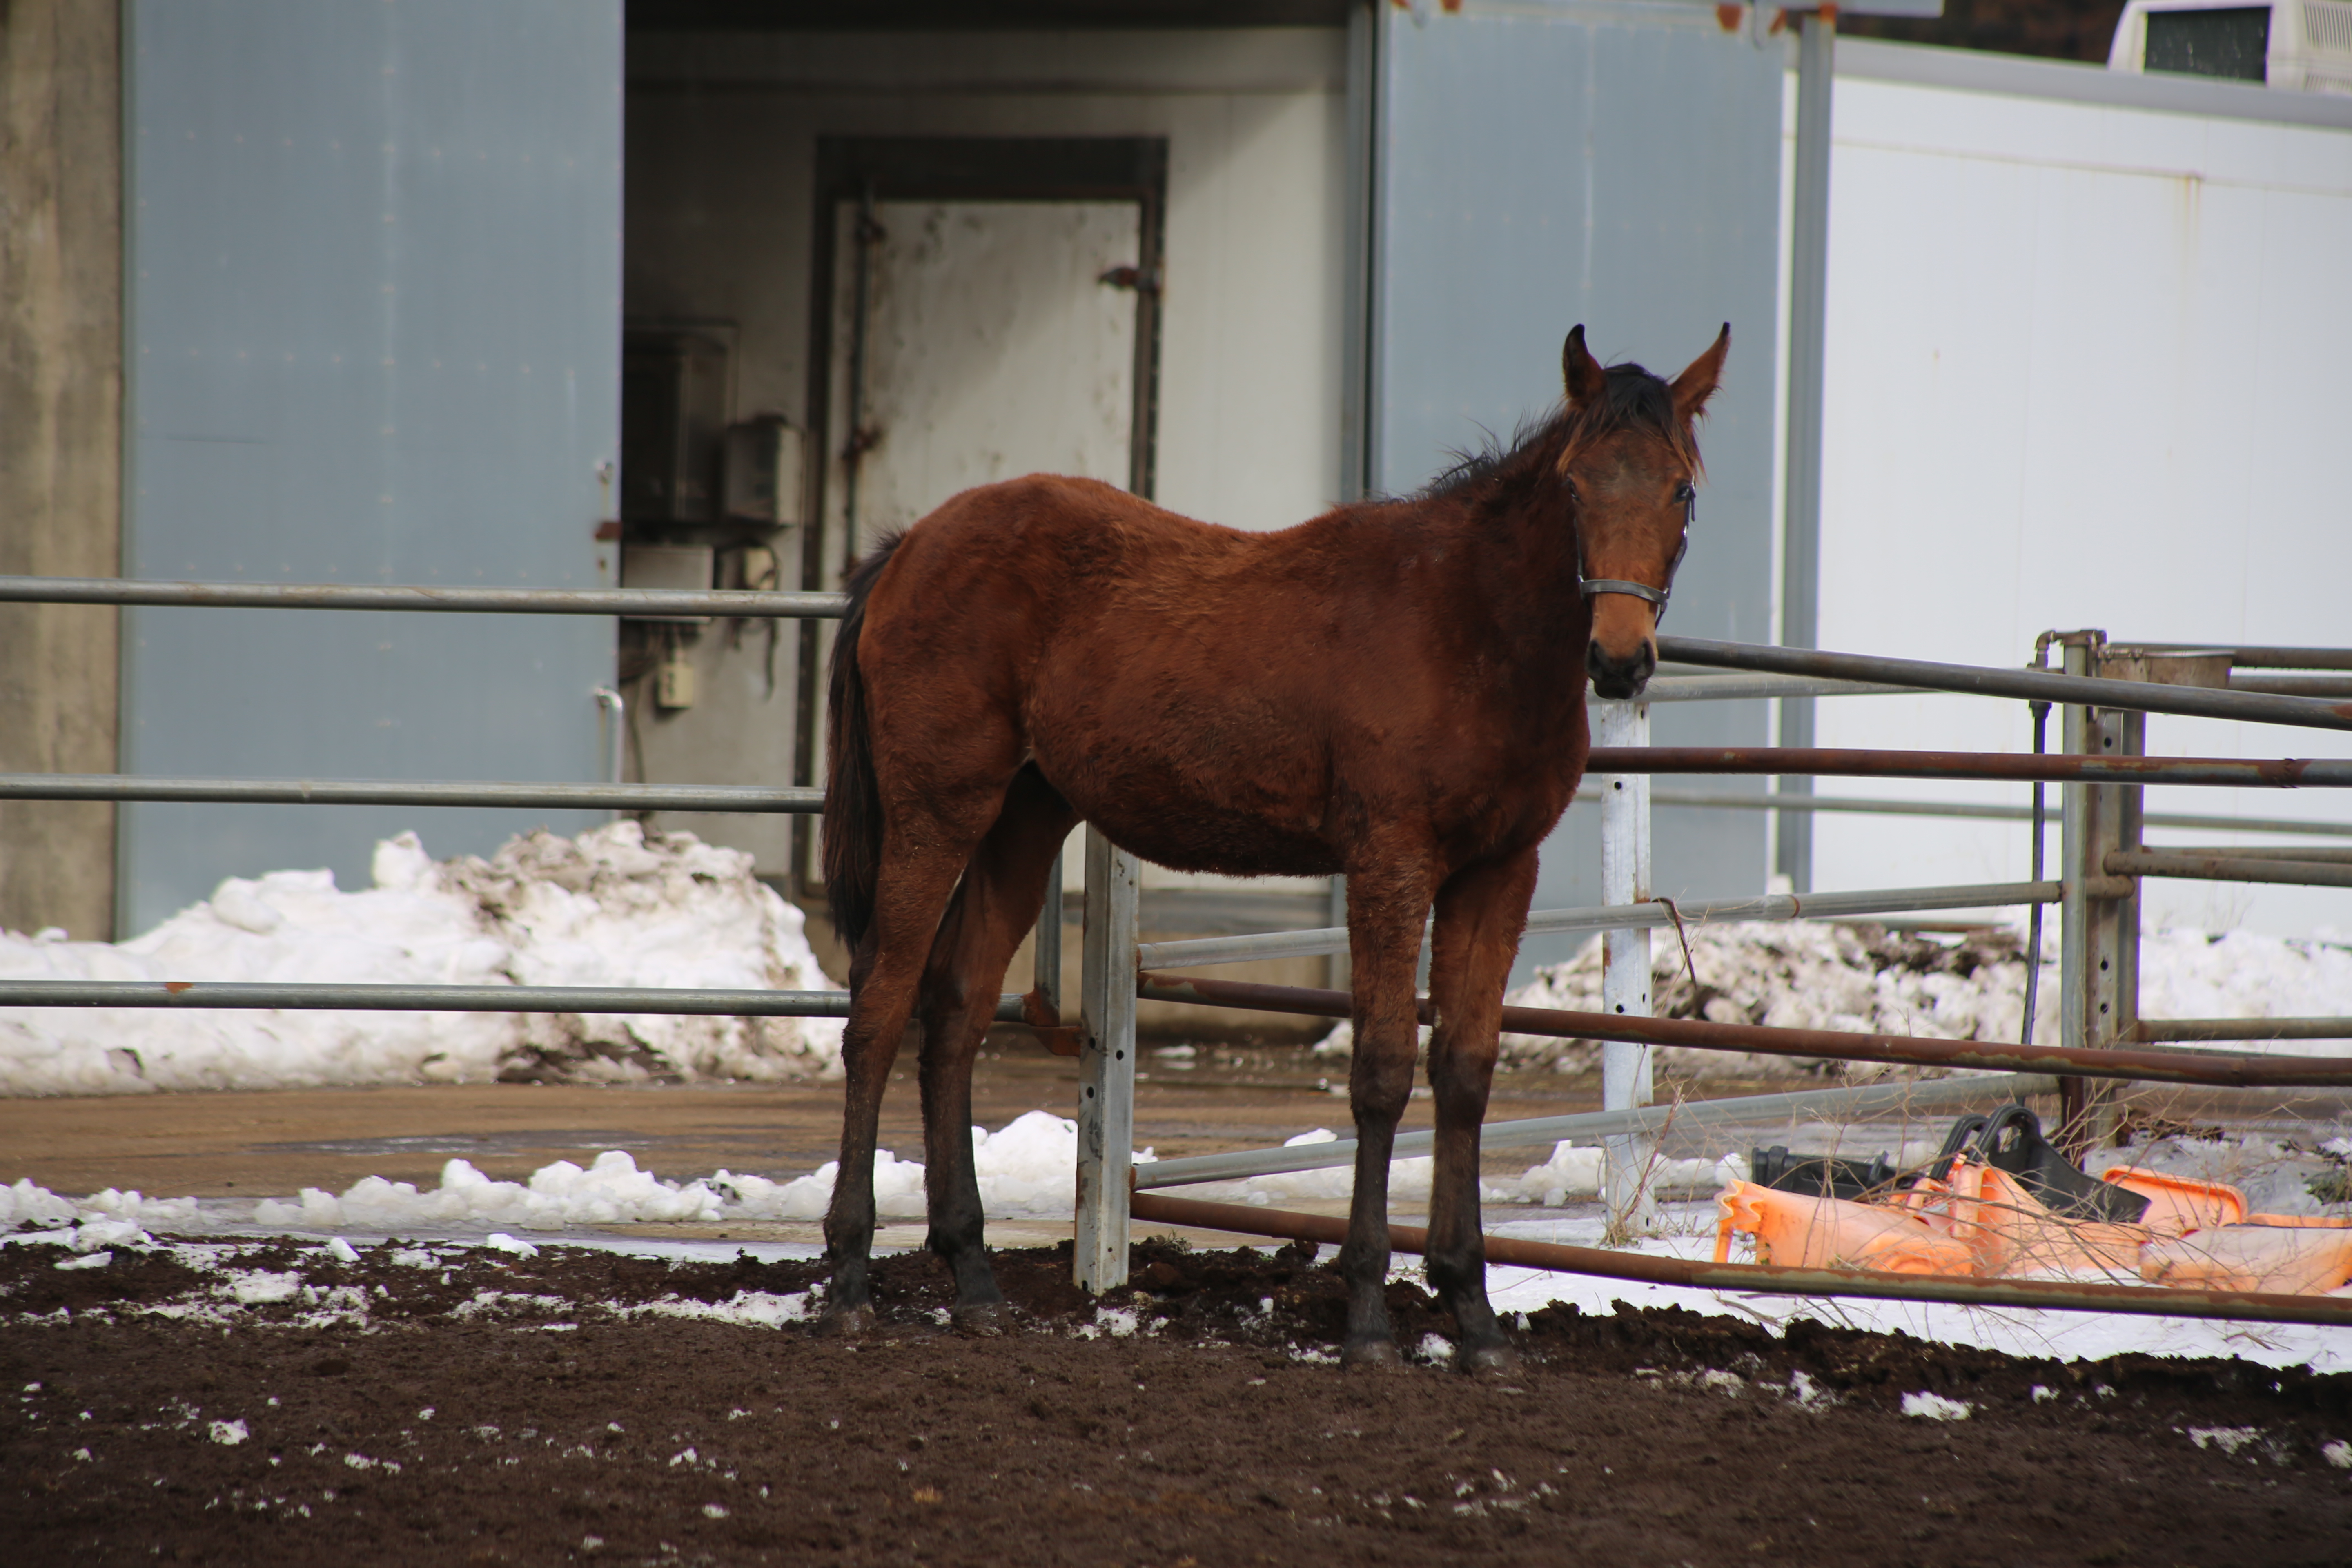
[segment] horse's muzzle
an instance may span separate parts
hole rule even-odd
[[[1657,659],[1654,645],[1645,638],[1626,657],[1612,655],[1596,641],[1588,644],[1587,667],[1595,693],[1603,698],[1622,701],[1638,696],[1655,669]]]

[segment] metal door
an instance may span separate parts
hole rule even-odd
[[[620,0],[136,0],[127,7],[129,399],[125,571],[131,577],[592,586],[607,580],[594,530],[612,511],[619,342],[622,25]],[[122,758],[132,773],[586,780],[600,777],[599,712],[591,691],[612,677],[614,627],[600,618],[148,609],[125,611]],[[535,823],[577,832],[597,813],[144,805],[121,808],[118,922],[133,932],[207,894],[223,875],[328,865],[345,887],[363,886],[373,839],[415,826],[435,853],[485,852]]]
[[[1369,482],[1391,493],[1415,489],[1465,450],[1549,408],[1560,395],[1559,344],[1580,321],[1602,358],[1637,358],[1671,377],[1730,321],[1735,347],[1702,436],[1708,474],[1690,555],[1677,581],[1669,629],[1696,636],[1770,641],[1778,202],[1783,66],[1779,39],[1761,50],[1699,6],[1466,2],[1461,12],[1380,6],[1374,142]],[[1676,811],[1661,816],[1654,885],[1671,895],[1757,891],[1766,872],[1763,813]],[[1537,908],[1600,902],[1595,813],[1573,809],[1546,848]],[[1659,744],[1757,744],[1768,740],[1762,703],[1659,705],[1653,718]],[[1523,947],[1519,972],[1569,956],[1580,937],[1533,937]],[[1707,780],[1710,790],[1759,789],[1761,781]]]
[[[1141,213],[1133,202],[881,202],[862,216],[859,204],[843,203],[836,216],[835,379],[827,450],[857,453],[827,494],[830,528],[854,524],[857,549],[886,530],[905,528],[963,489],[1037,472],[1090,477],[1124,488],[1130,479],[1137,314],[1133,294],[1100,280],[1139,257]]]

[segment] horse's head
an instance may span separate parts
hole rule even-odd
[[[1692,424],[1717,386],[1730,336],[1727,323],[1717,342],[1669,384],[1636,364],[1602,367],[1587,351],[1581,324],[1570,333],[1562,353],[1569,415],[1558,469],[1568,489],[1580,556],[1580,589],[1591,605],[1591,630],[1585,658],[1594,689],[1601,697],[1622,700],[1638,695],[1657,665],[1655,630],[1685,549],[1702,467]]]

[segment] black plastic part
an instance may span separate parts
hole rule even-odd
[[[1898,1173],[1883,1152],[1865,1162],[1832,1158],[1793,1156],[1786,1146],[1750,1150],[1750,1179],[1759,1184],[1779,1190],[1857,1201],[1890,1184]]]
[[[2043,1137],[2038,1117],[2023,1104],[2011,1104],[1995,1111],[1973,1141],[1979,1157],[1990,1165],[2017,1178],[2021,1185],[2061,1218],[2136,1224],[2145,1215],[2150,1200],[2124,1187],[2086,1175]]]

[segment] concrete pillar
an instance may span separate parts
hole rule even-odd
[[[119,576],[121,542],[122,258],[121,74],[119,6],[92,0],[0,0],[0,574]],[[111,773],[117,769],[118,613],[110,607],[0,605],[0,772]],[[114,808],[109,804],[0,802],[0,926],[25,931],[59,925],[79,940],[114,936]]]

